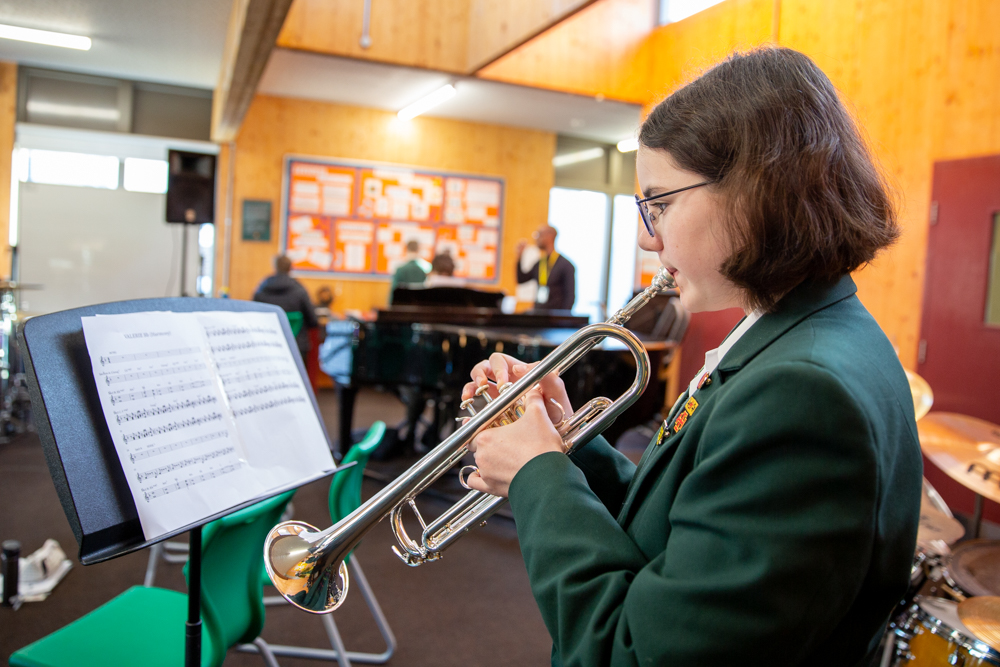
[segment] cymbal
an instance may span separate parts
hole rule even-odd
[[[929,384],[920,376],[904,368],[910,388],[917,420],[919,420],[929,412],[933,403],[933,392]]]
[[[994,596],[977,596],[968,598],[958,604],[957,611],[960,619],[967,629],[973,633],[977,639],[987,644],[994,649],[1000,651],[1000,597]]]
[[[996,502],[1000,502],[1000,427],[987,421],[954,413],[934,412],[927,415],[917,423],[921,448],[924,454],[938,467],[953,479],[974,492]]]

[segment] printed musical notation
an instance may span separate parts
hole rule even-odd
[[[217,469],[163,486],[144,492],[144,497],[147,503],[155,499],[196,485],[219,477],[234,472],[242,467],[242,463],[233,463]]]
[[[186,448],[199,444],[228,436],[228,431],[223,430],[170,444],[150,448],[130,453],[129,458],[133,463],[156,456]]]
[[[271,348],[280,349],[284,347],[284,343],[278,342],[251,340],[240,343],[228,343],[224,345],[214,346],[211,349],[213,353],[218,353],[240,351],[258,348]]]
[[[137,410],[116,415],[116,420],[118,424],[179,411],[182,411],[201,406],[217,403],[218,399],[214,396],[210,395],[205,395],[190,399]]]
[[[272,363],[284,363],[286,358],[278,356],[259,356],[257,357],[243,357],[235,359],[222,361],[217,361],[216,364],[219,369],[231,368],[237,366],[250,364],[265,365]]]
[[[296,376],[298,372],[289,369],[279,370],[273,370],[269,369],[265,372],[247,372],[242,374],[238,374],[222,376],[222,381],[224,386],[241,383],[251,382],[255,380],[266,379],[271,379],[277,376]],[[293,387],[299,387],[296,383]]]
[[[288,488],[334,468],[326,437],[312,403],[279,315],[272,312],[203,311],[199,312],[151,312],[83,318],[84,332],[103,412],[146,538],[152,539],[282,488]]]
[[[224,416],[219,412],[214,412],[207,415],[176,421],[156,427],[150,427],[131,433],[123,434],[123,439],[126,444],[154,436],[169,433],[181,429],[222,420]]]
[[[170,367],[129,373],[125,373],[118,375],[105,375],[105,381],[107,385],[123,383],[141,379],[145,379],[203,370],[206,366],[203,364],[191,364],[183,366]]]
[[[245,335],[254,333],[272,335],[279,335],[282,333],[278,330],[262,327],[209,327],[205,329],[206,336],[210,338],[213,337],[233,335]]]
[[[306,399],[302,397],[285,397],[287,398],[278,399],[237,409],[232,412],[238,417],[248,415],[286,405],[298,403],[306,403]]]
[[[112,405],[116,405],[127,402],[138,400],[151,398],[167,394],[187,391],[206,387],[209,383],[204,380],[197,380],[192,382],[153,388],[148,389],[144,388],[128,391],[128,393],[110,395],[109,399]]]
[[[236,450],[231,446],[204,454],[187,458],[154,468],[150,470],[138,473],[137,478],[140,483],[150,479],[155,479],[162,475],[189,467],[200,463],[204,463],[226,455],[231,454]]]
[[[238,392],[227,393],[227,397],[231,400],[238,400],[285,389],[298,389],[299,385],[295,383],[275,383],[275,384],[256,386],[248,388]]]
[[[193,347],[156,351],[133,354],[124,354],[105,356],[100,356],[100,362],[102,366],[109,364],[120,363],[131,361],[140,361],[193,354],[199,352],[199,348]]]

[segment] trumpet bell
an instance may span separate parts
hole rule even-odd
[[[349,586],[349,577],[345,558],[333,562],[317,547],[322,541],[314,539],[321,533],[309,523],[290,521],[274,526],[265,541],[264,564],[273,585],[286,600],[303,610],[318,614],[331,612],[340,606],[346,598]]]

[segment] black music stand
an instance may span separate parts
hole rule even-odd
[[[264,499],[256,498],[151,540],[145,539],[133,499],[104,417],[83,332],[82,316],[159,311],[189,312],[202,311],[252,311],[277,313],[289,349],[298,350],[284,311],[275,306],[258,302],[202,298],[158,298],[108,303],[63,311],[28,319],[18,326],[17,339],[23,356],[36,427],[59,498],[80,548],[80,563],[90,565],[130,553],[185,532],[190,531],[189,580],[189,614],[186,633],[185,664],[197,666],[201,661],[200,578],[201,526]],[[318,419],[320,415],[300,354],[292,353]],[[277,495],[327,476],[329,472],[312,475],[271,493]]]

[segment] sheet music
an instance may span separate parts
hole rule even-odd
[[[323,431],[275,313],[214,311],[187,313],[153,312],[81,318],[104,414],[137,508],[146,539],[152,539],[322,471],[333,471],[334,465]]]

